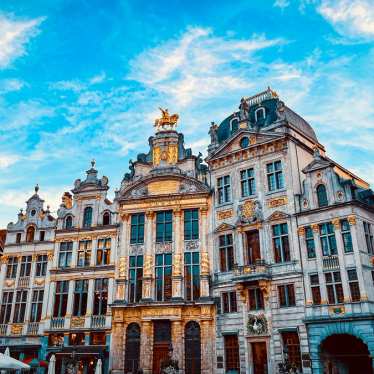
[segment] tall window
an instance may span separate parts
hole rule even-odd
[[[53,317],[65,317],[67,308],[68,293],[69,285],[69,281],[58,281],[56,284],[56,290],[55,295],[54,306]]]
[[[349,223],[347,219],[343,219],[341,222],[341,233],[343,241],[345,254],[353,251],[352,239],[351,236],[350,227]]]
[[[330,304],[344,303],[344,296],[343,289],[341,281],[341,277],[340,272],[328,272],[330,273],[325,273],[325,278],[328,298],[329,305]]]
[[[71,263],[72,254],[73,242],[62,242],[61,244],[60,242],[59,259],[59,267],[63,267],[62,268],[66,267],[70,267]]]
[[[256,109],[255,114],[255,120],[256,122],[265,118],[265,108],[263,107],[259,107],[261,108]]]
[[[264,309],[264,302],[263,293],[259,287],[255,287],[257,288],[249,288],[249,309],[252,310],[260,310]]]
[[[74,297],[73,316],[83,316],[86,314],[87,304],[88,284],[88,280],[76,280],[75,283]]]
[[[79,242],[79,245],[77,259],[77,267],[85,267],[90,265],[92,240],[83,240]]]
[[[29,226],[31,227],[28,227],[26,234],[26,242],[32,242],[34,241],[35,229],[33,226]]]
[[[356,269],[349,269],[351,270],[347,270],[347,272],[349,284],[351,296],[351,300],[354,302],[359,301],[361,300],[359,283]]]
[[[156,301],[163,301],[170,300],[172,296],[172,254],[169,253],[165,254],[156,254],[156,264],[155,268],[156,278]]]
[[[48,256],[46,255],[38,255],[37,258],[36,263],[36,267],[35,276],[39,277],[40,276],[45,276],[46,274],[48,260]]]
[[[30,322],[38,322],[41,320],[42,306],[43,304],[44,290],[34,290],[32,296],[32,300],[30,318]]]
[[[160,243],[161,242],[171,242],[172,240],[172,211],[160,211],[162,212],[157,212],[156,217],[156,242]]]
[[[144,213],[139,213],[137,214],[132,214],[131,217],[131,234],[130,243],[133,244],[143,244],[144,242]]]
[[[370,223],[364,221],[363,223],[367,250],[369,254],[374,254],[374,243],[372,229],[371,224],[368,224]]]
[[[239,355],[239,349],[238,336],[236,335],[224,335],[225,360],[226,372],[240,373],[239,372],[240,368]]]
[[[83,220],[83,227],[90,227],[92,224],[92,214],[93,212],[92,207],[87,207],[84,209]]]
[[[250,196],[255,194],[255,181],[254,170],[255,169],[251,168],[249,169],[240,171],[241,183],[241,193],[242,197],[245,197]]]
[[[267,172],[268,190],[271,191],[275,191],[284,188],[284,181],[281,161],[277,161],[269,163],[266,166]]]
[[[73,227],[73,222],[72,217],[73,216],[69,215],[65,218],[65,229],[69,229]]]
[[[296,305],[295,293],[294,286],[293,284],[288,284],[286,285],[282,285],[278,286],[278,290],[279,300],[280,307],[291,307]]]
[[[199,210],[197,209],[186,209],[188,210],[184,210],[184,240],[189,240],[198,239],[199,237]]]
[[[8,259],[6,275],[6,278],[16,278],[17,275],[18,259],[17,257],[9,257]]]
[[[0,324],[8,324],[10,321],[11,312],[12,308],[13,296],[13,291],[6,291],[8,292],[3,292],[1,307],[0,316]]]
[[[45,239],[45,231],[40,231],[39,235],[39,239],[40,241],[44,241]]]
[[[284,347],[287,348],[289,362],[294,365],[299,369],[298,372],[301,372],[302,363],[301,361],[300,344],[298,334],[295,330],[295,332],[282,332],[282,338]]]
[[[272,225],[273,243],[275,262],[278,263],[290,261],[290,252],[288,234],[288,230],[287,223],[280,224]]]
[[[107,313],[108,295],[108,279],[106,278],[95,279],[94,301],[94,307],[93,314],[96,315],[104,315]]]
[[[27,290],[20,290],[16,292],[16,296],[14,313],[13,318],[13,323],[23,323],[24,321],[26,309],[27,299]]]
[[[16,236],[16,243],[20,243],[21,241],[22,234],[21,233],[17,233]]]
[[[232,234],[225,234],[219,236],[219,244],[220,266],[220,270],[221,272],[225,272],[233,270],[234,264],[233,242]]]
[[[320,237],[322,249],[323,256],[336,255],[337,253],[337,248],[334,227],[331,222],[327,222],[329,223],[324,223],[319,226],[320,232]]]
[[[308,258],[314,258],[316,257],[315,246],[313,231],[311,227],[309,226],[305,228],[305,238],[306,242],[307,254]]]
[[[21,258],[20,277],[26,277],[30,276],[31,270],[32,257],[31,255],[29,256],[22,256]]]
[[[318,185],[316,189],[317,195],[318,206],[321,207],[329,206],[328,205],[327,193],[325,185],[321,184],[319,185]]]
[[[129,293],[128,297],[130,303],[135,303],[140,301],[142,297],[142,289],[143,267],[143,258],[142,254],[137,256],[130,256],[129,261]]]
[[[96,260],[96,264],[99,265],[105,265],[110,264],[111,246],[111,238],[106,238],[102,239],[99,239],[97,243]]]
[[[237,304],[236,291],[232,291],[230,292],[223,292],[222,295],[222,309],[223,313],[233,313],[237,312]]]
[[[218,204],[222,204],[231,201],[231,188],[230,177],[228,174],[227,176],[219,177],[217,180],[217,186],[218,200]]]
[[[111,221],[110,212],[106,211],[108,212],[104,212],[103,217],[103,225],[110,225]]]
[[[311,276],[310,274],[310,279],[311,289],[313,304],[318,305],[322,304],[321,303],[321,295],[319,282],[319,278],[318,274],[312,274]]]
[[[199,252],[185,252],[184,257],[184,270],[185,290],[185,294],[186,300],[197,300],[200,296],[200,273],[199,256]]]

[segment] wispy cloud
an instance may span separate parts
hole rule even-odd
[[[36,35],[38,31],[38,27],[45,18],[40,17],[35,19],[23,21],[21,20],[16,20],[11,17],[3,15],[0,15],[0,68],[5,68],[9,66],[14,59],[24,55],[26,51],[25,47],[29,40]]]
[[[20,156],[13,154],[8,154],[0,153],[0,170],[3,169],[5,169],[16,163],[20,158]]]
[[[374,40],[374,5],[372,0],[322,0],[321,4],[317,8],[318,12],[329,22],[331,23],[338,33],[345,37],[359,41],[368,40]]]
[[[277,7],[283,9],[287,8],[290,4],[290,1],[288,0],[276,0],[274,3],[274,7]]]

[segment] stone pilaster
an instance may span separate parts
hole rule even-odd
[[[153,341],[153,326],[151,321],[143,321],[141,328],[141,337],[140,360],[140,366],[143,370],[143,374],[152,374],[152,361]]]
[[[112,359],[111,365],[112,369],[111,373],[116,374],[124,374],[124,335],[126,330],[123,322],[117,321],[113,323],[112,333],[111,346],[111,361]]]
[[[200,322],[201,330],[201,374],[210,374],[213,372],[214,352],[213,348],[215,343],[214,329],[211,320],[204,320]]]
[[[183,246],[182,225],[182,221],[181,219],[182,213],[181,209],[177,209],[173,212],[175,220],[175,225],[174,254],[173,258],[172,281],[172,295],[173,299],[182,299],[182,285],[183,277],[182,279],[183,269]]]
[[[143,276],[143,281],[142,300],[152,300],[152,289],[153,267],[153,257],[154,249],[153,230],[153,226],[154,212],[149,210],[146,214],[145,231],[146,235],[145,236],[144,255]]]
[[[172,321],[172,337],[173,355],[173,359],[177,361],[180,369],[184,369],[184,359],[183,361],[184,356],[183,347],[184,349],[183,338],[184,334],[183,333],[183,326],[182,321]]]
[[[209,255],[207,247],[207,239],[208,231],[207,222],[207,218],[208,208],[204,207],[200,209],[201,221],[201,240],[200,271],[200,298],[209,297],[209,284],[210,266]]]

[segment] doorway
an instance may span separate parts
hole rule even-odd
[[[186,324],[185,331],[185,374],[201,374],[201,344],[200,327],[198,323],[194,321],[191,321]]]
[[[252,351],[253,369],[253,373],[256,374],[267,374],[268,372],[267,359],[267,351],[266,342],[253,342],[255,343],[251,343]]]
[[[152,374],[161,374],[161,366],[162,362],[169,359],[169,353],[171,346],[171,322],[168,320],[162,320],[158,321],[154,321],[154,333],[153,356],[153,369]]]

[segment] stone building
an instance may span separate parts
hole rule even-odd
[[[47,305],[49,284],[48,279],[49,269],[52,264],[56,219],[50,214],[49,207],[44,208],[44,202],[38,194],[39,187],[35,186],[35,193],[26,201],[26,211],[20,210],[16,224],[12,222],[7,225],[7,233],[4,251],[1,261],[0,284],[1,302],[0,325],[0,351],[3,352],[9,346],[11,356],[29,363],[34,360],[38,364],[45,359],[42,347],[42,338]]]
[[[107,199],[108,177],[98,178],[94,160],[85,180],[76,179],[71,193],[65,191],[58,213],[55,235],[53,264],[48,275],[50,284],[44,333],[43,348],[48,359],[54,353],[56,357],[56,372],[65,373],[69,367],[75,367],[79,374],[93,374],[98,359],[102,359],[104,372],[108,372],[111,323],[111,312],[109,306],[113,301],[114,278],[117,244],[117,205]]]
[[[135,162],[130,161],[130,173],[126,174],[115,199],[119,207],[120,221],[119,265],[116,271],[116,297],[112,307],[113,321],[111,348],[113,373],[136,373],[138,368],[142,368],[144,373],[159,374],[162,366],[176,362],[184,374],[213,373],[214,351],[215,309],[209,285],[211,266],[212,247],[207,240],[211,229],[209,220],[211,190],[207,183],[207,168],[201,164],[201,155],[194,156],[190,149],[185,149],[183,135],[175,130],[177,115],[170,116],[167,111],[163,111],[163,117],[156,121],[156,134],[149,139],[150,149],[147,154],[139,154]]]
[[[3,253],[6,239],[6,231],[7,233],[6,229],[1,229],[0,232],[0,257]]]
[[[368,352],[373,352],[373,313],[371,305],[373,286],[372,274],[373,254],[372,236],[373,212],[373,195],[366,183],[325,156],[325,150],[308,123],[284,104],[273,90],[269,89],[259,94],[242,100],[238,110],[223,121],[219,126],[213,123],[210,128],[211,142],[207,159],[215,192],[212,214],[213,227],[214,267],[213,289],[219,305],[216,323],[216,373],[245,373],[258,374],[279,372],[279,365],[291,364],[304,373],[319,372],[326,361],[321,345],[330,334],[349,334],[361,340],[364,365],[371,365]],[[338,299],[334,299],[330,288],[339,283],[339,270],[344,291]],[[344,367],[344,363],[335,364],[339,353],[331,350],[329,367]],[[312,298],[317,286],[322,290],[318,305],[312,304]],[[313,239],[314,258],[307,258],[305,237],[310,248]],[[334,231],[337,238],[333,253],[325,240],[330,241]],[[317,205],[317,194],[327,194],[325,205]],[[351,244],[349,253],[344,253],[344,240]],[[321,251],[319,241],[327,248]],[[344,346],[334,344],[339,349],[344,350]]]

